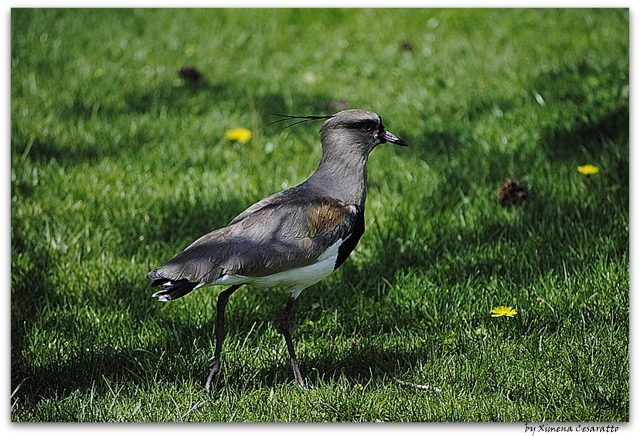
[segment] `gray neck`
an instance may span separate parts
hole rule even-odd
[[[343,155],[338,158],[329,159],[324,155],[315,173],[311,175],[305,184],[316,192],[336,198],[348,204],[356,204],[364,207],[366,198],[367,176],[367,156],[357,155]]]

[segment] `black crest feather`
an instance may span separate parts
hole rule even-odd
[[[279,119],[268,124],[267,127],[285,121],[298,120],[294,122],[284,127],[284,128],[288,128],[298,124],[311,121],[320,119],[325,120],[334,116],[332,115],[295,115],[275,114],[275,113],[271,115],[283,117]]]

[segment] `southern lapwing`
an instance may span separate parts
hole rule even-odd
[[[340,266],[354,249],[365,229],[364,210],[366,195],[367,173],[366,167],[369,154],[376,146],[387,142],[407,147],[406,142],[386,130],[379,115],[366,110],[345,110],[326,118],[321,127],[322,155],[316,171],[304,182],[294,187],[272,195],[254,204],[232,220],[229,225],[202,236],[168,262],[148,273],[147,278],[153,281],[152,286],[163,285],[162,289],[152,295],[162,301],[177,299],[198,288],[211,285],[231,285],[218,295],[214,354],[206,384],[207,391],[211,392],[220,370],[220,359],[224,335],[224,311],[230,295],[244,284],[257,287],[285,287],[289,296],[280,320],[280,327],[289,352],[295,380],[304,389],[305,384],[299,368],[290,333],[292,310],[296,299],[304,289],[320,281]]]

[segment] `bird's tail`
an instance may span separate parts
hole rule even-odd
[[[152,294],[152,297],[158,298],[161,301],[168,301],[177,299],[187,294],[197,287],[198,283],[188,281],[187,279],[173,281],[167,278],[160,277],[153,271],[146,276],[153,281],[152,286],[163,285],[163,289]]]

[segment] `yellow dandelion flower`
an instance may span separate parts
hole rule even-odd
[[[599,168],[593,165],[588,164],[586,165],[578,166],[577,169],[581,174],[588,176],[597,173],[599,170]]]
[[[498,306],[491,310],[491,316],[494,317],[501,317],[505,316],[508,317],[512,317],[516,315],[517,311],[511,307],[507,306]]]
[[[245,128],[237,128],[229,130],[225,133],[225,138],[229,140],[236,141],[244,144],[251,140],[252,136],[252,132]]]

